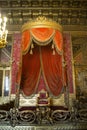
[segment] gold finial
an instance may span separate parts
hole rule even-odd
[[[29,21],[22,26],[22,32],[24,32],[26,30],[33,28],[43,28],[41,27],[48,28],[52,28],[60,31],[61,33],[62,31],[62,26],[56,22],[43,16],[40,16],[35,19],[31,21]]]

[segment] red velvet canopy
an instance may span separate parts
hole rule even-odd
[[[63,46],[62,33],[56,29],[50,28],[41,27],[39,28],[33,28],[26,30],[23,32],[22,33],[22,44],[21,42],[22,48],[22,66],[19,67],[19,71],[17,77],[17,83],[20,84],[21,89],[23,93],[27,96],[29,96],[32,94],[36,93],[36,92],[38,88],[39,82],[41,75],[43,75],[43,77],[45,85],[47,91],[55,96],[58,96],[61,92],[62,89],[64,85],[64,78],[62,61],[63,59]]]

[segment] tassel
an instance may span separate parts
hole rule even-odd
[[[34,44],[32,42],[31,46],[32,50],[34,48]]]
[[[31,56],[33,53],[32,48],[30,51]]]
[[[53,55],[55,55],[55,50],[53,50]]]
[[[52,44],[52,49],[54,49],[54,44]]]

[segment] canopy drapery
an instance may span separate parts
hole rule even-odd
[[[25,30],[22,34],[22,65],[19,70],[17,79],[17,83],[19,83],[22,91],[24,95],[29,96],[32,94],[36,93],[36,92],[38,89],[39,79],[40,81],[40,76],[43,75],[43,79],[44,79],[46,90],[50,93],[55,96],[59,96],[63,88],[64,84],[64,78],[62,61],[63,59],[63,46],[62,33],[57,30],[50,28],[32,28],[28,30]]]

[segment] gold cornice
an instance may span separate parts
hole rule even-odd
[[[59,30],[61,33],[63,31],[62,26],[56,22],[46,18],[47,17],[41,16],[38,17],[34,20],[28,22],[23,25],[21,30],[22,30],[23,33],[24,31],[32,28],[39,28],[43,27],[47,28],[51,28]]]

